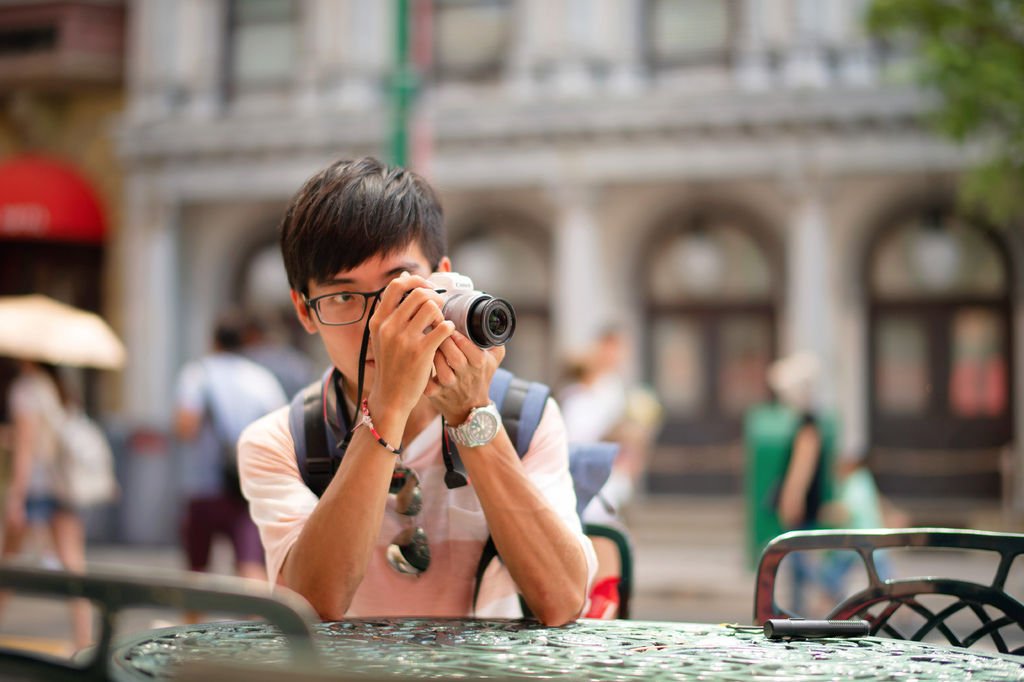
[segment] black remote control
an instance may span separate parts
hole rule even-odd
[[[797,619],[768,619],[764,624],[764,635],[770,639],[775,639],[791,637],[810,638],[833,637],[855,637],[869,635],[870,625],[867,620],[819,620]]]

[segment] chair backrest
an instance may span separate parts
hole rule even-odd
[[[588,536],[601,537],[608,539],[615,545],[618,551],[620,563],[620,579],[618,587],[619,598],[618,619],[630,619],[630,601],[633,589],[633,565],[632,544],[626,531],[619,527],[602,524],[586,523],[583,530]]]
[[[96,645],[80,652],[70,661],[0,646],[0,669],[18,679],[31,680],[111,680],[111,653],[116,615],[127,608],[154,607],[259,616],[277,627],[290,644],[294,665],[314,665],[317,659],[312,626],[319,620],[309,605],[299,595],[278,589],[272,597],[260,583],[231,577],[182,572],[178,577],[93,572],[82,574],[0,565],[0,585],[16,593],[71,598],[86,598],[100,610],[101,632]]]
[[[868,585],[832,608],[826,618],[833,619],[861,618],[870,621],[872,635],[887,635],[896,639],[920,641],[938,631],[953,646],[970,647],[988,637],[1002,653],[1024,654],[1024,645],[1011,646],[1015,642],[1024,641],[1024,604],[1006,591],[1006,580],[1015,558],[1024,552],[1024,534],[936,528],[886,530],[793,531],[779,536],[770,542],[761,555],[755,590],[754,618],[758,625],[770,618],[801,617],[777,605],[775,591],[780,564],[785,556],[794,552],[812,550],[848,550],[856,553],[866,569]],[[879,550],[908,547],[987,551],[999,555],[999,562],[991,581],[986,584],[944,577],[917,577],[902,579],[883,579],[879,574],[874,553]],[[912,632],[901,632],[893,617],[902,609],[907,609],[924,622]],[[964,634],[956,633],[948,622],[955,614],[973,613],[978,622]],[[944,595],[943,606],[937,610],[921,601],[925,595]],[[1007,643],[1007,636],[1012,632],[1016,638]]]

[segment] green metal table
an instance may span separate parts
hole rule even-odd
[[[560,628],[548,628],[531,621],[435,619],[358,619],[320,624],[314,627],[318,664],[296,666],[286,640],[273,626],[251,622],[226,622],[154,630],[122,642],[112,650],[111,678],[124,681],[171,678],[180,665],[212,662],[264,671],[281,665],[279,679],[287,679],[289,671],[302,671],[360,679],[397,679],[722,680],[1024,680],[1024,658],[875,637],[850,639],[766,640],[760,627],[636,621],[583,621]]]

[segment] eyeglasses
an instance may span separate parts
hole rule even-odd
[[[386,549],[386,557],[390,565],[398,572],[411,575],[418,575],[427,570],[430,563],[430,553],[426,532],[415,523],[413,518],[422,510],[422,495],[417,474],[412,469],[399,465],[394,470],[388,493],[394,496],[395,511],[407,517],[409,525],[394,538]]]
[[[306,306],[314,311],[321,324],[329,326],[342,326],[356,323],[363,319],[370,301],[379,297],[384,290],[383,288],[372,292],[351,292],[345,291],[326,294],[309,299],[304,292],[301,296]]]

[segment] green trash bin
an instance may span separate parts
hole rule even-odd
[[[749,566],[754,570],[766,544],[783,530],[773,506],[776,489],[781,482],[790,449],[800,418],[798,413],[779,403],[757,405],[746,413],[744,424],[745,482],[747,557]],[[834,414],[827,413],[818,415],[823,443],[822,502],[833,499],[833,466],[835,446],[837,439],[837,421]]]

